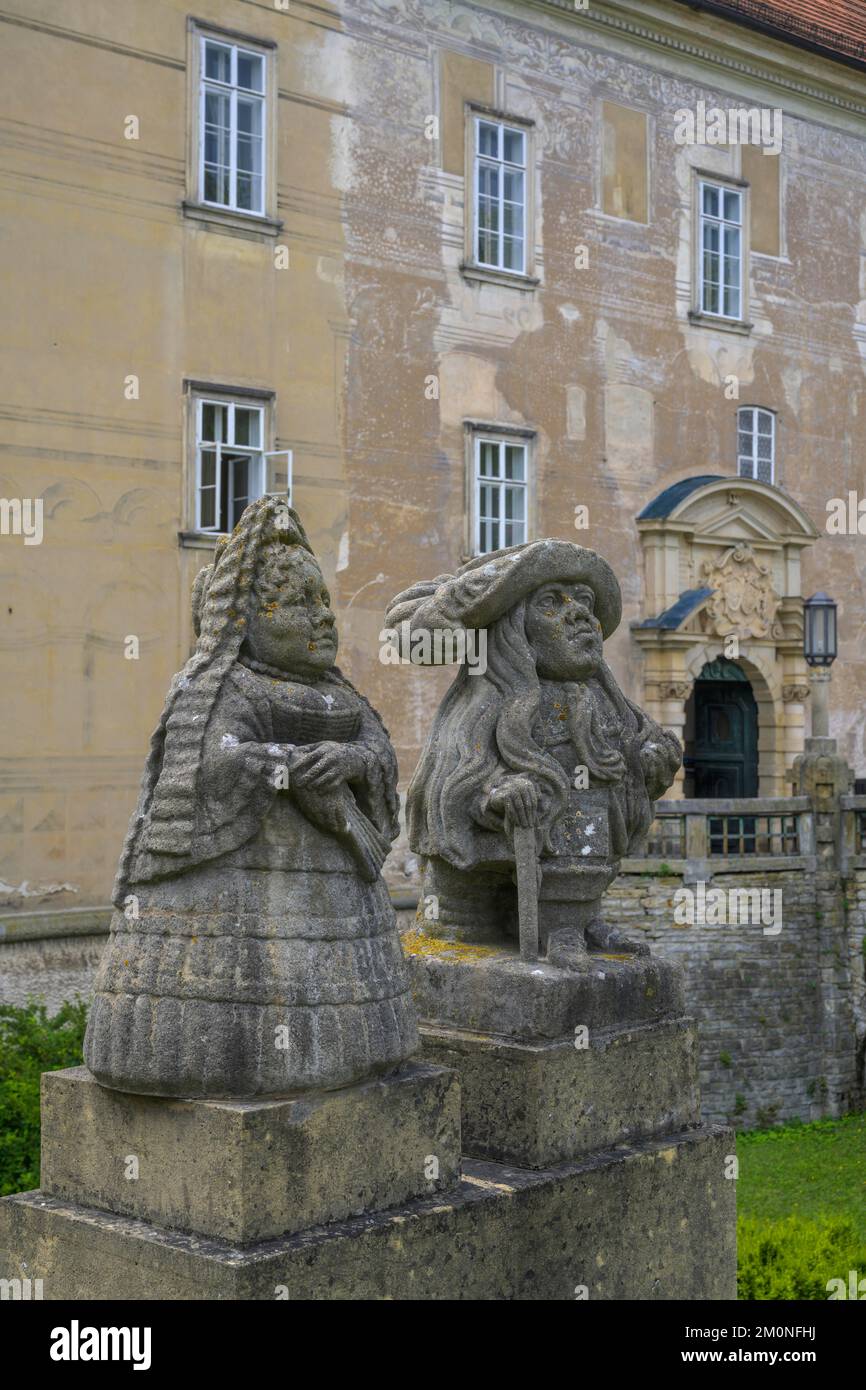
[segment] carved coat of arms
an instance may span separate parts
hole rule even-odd
[[[715,561],[706,561],[702,566],[703,583],[714,590],[703,612],[707,630],[719,636],[735,633],[742,637],[764,638],[775,635],[776,615],[781,598],[772,587],[769,567],[758,561],[750,545],[742,544],[731,548]]]

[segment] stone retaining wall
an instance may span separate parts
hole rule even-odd
[[[866,1018],[863,941],[866,936],[866,870],[857,870],[833,896],[836,913],[823,902],[821,873],[777,872],[722,874],[712,877],[711,888],[781,889],[782,929],[777,935],[766,934],[761,925],[677,925],[674,919],[675,891],[683,886],[682,874],[623,873],[606,895],[606,916],[666,959],[679,961],[686,973],[686,997],[700,1024],[702,1110],[708,1119],[750,1127],[844,1113],[862,1104],[862,1071]]]

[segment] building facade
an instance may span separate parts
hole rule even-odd
[[[1,900],[6,913],[61,912],[105,904],[148,741],[171,676],[190,652],[192,579],[252,495],[289,488],[326,573],[341,628],[341,665],[385,715],[406,784],[448,679],[382,662],[385,603],[414,580],[452,571],[474,553],[546,535],[574,539],[603,553],[623,581],[624,618],[607,654],[625,691],[686,740],[687,764],[677,793],[781,796],[809,725],[809,678],[802,654],[803,597],[825,589],[839,602],[840,651],[832,682],[831,730],[858,776],[866,776],[864,549],[858,504],[866,495],[866,39],[848,2],[829,5],[825,31],[805,4],[536,0],[201,0],[109,0],[22,0],[2,18],[6,323],[0,472],[4,745],[0,769]]]

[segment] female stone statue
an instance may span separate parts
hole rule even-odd
[[[334,666],[338,637],[323,578],[297,514],[275,498],[253,502],[193,588],[196,652],[172,683],[150,753],[119,867],[110,940],[100,965],[85,1046],[86,1063],[102,1085],[155,1095],[244,1097],[285,1095],[302,1088],[336,1088],[399,1065],[418,1044],[393,909],[379,871],[397,830],[396,763],[387,732],[376,713]]]
[[[652,802],[668,788],[680,763],[680,744],[623,696],[602,656],[603,642],[621,621],[621,593],[613,571],[599,555],[567,541],[544,540],[478,557],[456,572],[415,586],[393,599],[385,619],[391,631],[410,639],[429,633],[485,631],[487,660],[475,670],[464,663],[441,705],[408,792],[407,815],[410,845],[425,861],[421,926],[428,934],[478,942],[500,941],[518,932],[513,827],[535,828],[539,878],[539,940],[551,963],[577,965],[587,950],[646,952],[601,919],[600,897],[619,871],[619,860],[637,847],[652,821]],[[475,640],[476,655],[486,648]]]

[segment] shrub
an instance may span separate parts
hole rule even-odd
[[[744,1300],[828,1300],[828,1280],[841,1277],[847,1285],[849,1270],[859,1270],[861,1277],[866,1276],[866,1242],[850,1219],[837,1217],[806,1219],[796,1215],[775,1222],[760,1218],[740,1217],[738,1224],[738,1298]]]
[[[30,999],[25,1007],[0,1004],[0,1195],[38,1188],[40,1157],[40,1076],[42,1072],[82,1064],[82,1049],[87,1016],[86,1001],[65,1002],[57,1013],[49,1017],[44,1003]]]

